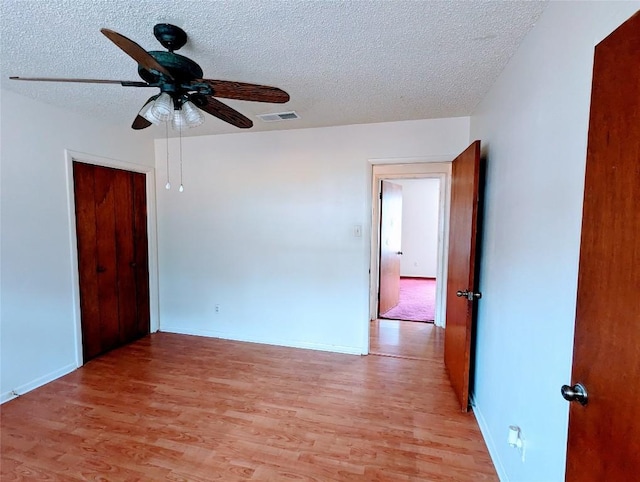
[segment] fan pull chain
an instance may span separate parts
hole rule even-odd
[[[179,126],[179,137],[180,159],[180,181],[179,192],[183,192],[184,191],[183,182],[183,166],[182,145],[182,126]]]
[[[165,187],[168,191],[171,187],[170,180],[169,157],[169,150],[168,129],[168,125],[169,124],[165,123],[166,133],[165,131],[166,145],[166,158],[167,178],[167,182],[165,186]]]

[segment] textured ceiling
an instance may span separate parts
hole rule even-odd
[[[164,21],[186,29],[190,41],[178,52],[200,63],[207,78],[249,82],[281,87],[292,97],[286,105],[223,100],[255,121],[252,131],[340,125],[470,115],[546,6],[546,2],[464,1],[313,1],[291,0],[280,1],[134,0],[36,0],[2,0],[0,71],[2,88],[75,111],[103,118],[104,122],[130,124],[152,89],[130,88],[113,85],[41,83],[10,81],[9,76],[71,77],[138,80],[135,63],[98,31],[101,27],[111,28],[138,43],[147,50],[163,50],[153,36],[153,25]],[[192,136],[240,131],[236,128],[208,115],[204,125],[186,132]],[[296,110],[302,120],[264,124],[256,114]],[[164,136],[164,128],[152,126],[155,136]]]

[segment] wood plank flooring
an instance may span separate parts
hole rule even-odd
[[[238,480],[373,481],[471,481],[498,480],[473,415],[461,413],[440,359],[419,360],[379,356],[355,356],[171,334],[157,333],[98,358],[72,373],[1,406],[1,480],[105,480],[234,481]]]
[[[408,321],[378,319],[370,322],[370,354],[398,357],[419,360],[430,361],[436,364],[443,364],[444,342],[444,329],[438,328],[431,323]]]

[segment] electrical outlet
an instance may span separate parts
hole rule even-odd
[[[220,306],[219,304],[215,304],[215,305],[214,309],[216,314],[219,314],[220,310]]]
[[[509,428],[509,433],[507,441],[510,446],[517,449],[520,454],[521,459],[524,464],[525,461],[525,450],[526,446],[525,439],[519,426],[511,425]]]

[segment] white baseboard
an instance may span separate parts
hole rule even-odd
[[[359,347],[355,347],[321,344],[278,339],[258,339],[230,333],[205,330],[162,325],[159,331],[170,333],[209,337],[237,341],[271,345],[331,352],[356,355],[362,355],[362,349]]]
[[[501,482],[509,482],[509,479],[503,465],[498,453],[495,442],[492,437],[485,419],[480,408],[476,403],[476,402],[472,395],[470,398],[473,411],[475,417],[483,437],[496,471]]]
[[[77,369],[76,364],[70,364],[27,383],[0,394],[0,404],[4,403],[46,384],[71,372]]]

